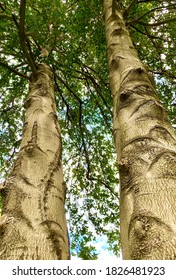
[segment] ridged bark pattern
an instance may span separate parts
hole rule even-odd
[[[5,184],[5,197],[3,209],[3,215],[9,223],[5,223],[3,227],[1,225],[0,259],[7,260],[39,260],[43,259],[48,260],[56,260],[69,259],[69,246],[64,206],[66,190],[66,186],[63,179],[63,175],[61,159],[61,153],[62,151],[60,130],[57,118],[55,101],[54,96],[54,86],[52,73],[46,65],[40,63],[37,73],[33,78],[30,87],[28,99],[25,103],[26,113],[20,150],[13,168]]]
[[[106,30],[108,60],[110,75],[110,83],[113,99],[113,131],[119,166],[121,191],[120,196],[120,212],[121,234],[122,251],[124,259],[167,259],[172,260],[176,259],[176,139],[174,131],[169,123],[163,107],[158,98],[153,79],[145,67],[141,62],[135,49],[124,21],[122,12],[118,6],[118,1],[104,0],[104,6]],[[116,2],[116,7],[112,4]]]

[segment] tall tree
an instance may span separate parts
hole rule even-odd
[[[159,100],[153,78],[144,64],[140,61],[127,28],[127,24],[124,19],[132,9],[134,5],[143,1],[130,1],[129,6],[124,10],[122,5],[123,1],[104,0],[104,5],[106,29],[107,47],[110,76],[110,83],[113,99],[113,131],[118,158],[121,190],[120,197],[120,217],[122,250],[124,259],[168,259],[172,260],[176,259],[176,188],[176,138],[174,130],[169,122],[164,108]],[[151,22],[143,22],[144,26],[158,26],[172,22],[175,20],[170,16],[163,21]],[[155,18],[159,17],[158,6],[152,6],[155,13]],[[141,16],[136,22],[142,24]],[[165,7],[166,11],[171,1],[169,1]]]
[[[69,249],[67,228],[64,208],[66,191],[66,187],[63,176],[61,157],[62,150],[61,141],[61,134],[57,118],[54,91],[54,80],[51,68],[43,63],[38,64],[34,61],[28,40],[26,36],[25,25],[26,1],[20,1],[19,19],[13,14],[11,19],[19,30],[19,39],[22,53],[31,70],[32,74],[30,78],[29,90],[29,94],[25,104],[26,111],[20,148],[12,170],[2,187],[4,196],[3,207],[3,214],[0,221],[1,229],[0,259],[14,259],[18,260],[25,259],[57,259],[61,260],[65,259],[69,259]]]
[[[105,235],[109,247],[117,254],[119,247],[119,226],[117,217],[118,207],[117,183],[118,179],[113,147],[111,131],[111,98],[108,86],[106,68],[99,63],[97,56],[98,54],[106,66],[104,27],[102,17],[102,4],[98,1],[87,2],[87,7],[84,1],[66,1],[55,0],[49,1],[30,1],[26,2],[24,30],[20,30],[20,1],[8,1],[8,5],[2,4],[0,13],[1,52],[0,56],[1,78],[1,97],[0,101],[1,109],[1,147],[1,176],[7,178],[16,156],[22,136],[22,123],[25,112],[23,104],[27,98],[28,84],[34,81],[30,79],[32,71],[37,73],[32,76],[37,75],[38,64],[42,67],[41,63],[47,64],[53,73],[57,113],[59,117],[63,142],[63,164],[66,182],[68,187],[66,200],[67,218],[72,253],[83,259],[97,259],[97,253],[93,245],[90,245],[90,241],[94,241],[101,234]],[[100,31],[97,38],[96,30]],[[23,37],[19,36],[23,32]],[[101,49],[97,46],[102,45]]]
[[[11,172],[3,186],[4,192],[3,214],[1,217],[1,234],[0,259],[19,259],[36,259],[69,259],[69,249],[67,229],[64,206],[65,200],[66,186],[63,177],[61,158],[62,151],[60,130],[57,119],[54,97],[54,84],[51,70],[44,64],[39,64],[34,75],[30,84],[30,90],[28,98],[25,103],[26,115],[24,123],[22,140],[18,154]]]

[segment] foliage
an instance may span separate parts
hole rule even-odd
[[[175,10],[175,1],[139,1],[128,14],[126,18],[135,46],[139,54],[141,59],[147,66],[147,67],[154,76],[160,99],[163,103],[168,113],[170,120],[173,124],[176,123],[176,115],[175,102],[176,98],[175,94],[176,86],[176,76],[175,61],[176,55],[175,40],[176,28],[175,21],[176,23]]]
[[[19,146],[22,133],[22,123],[24,116],[23,103],[27,96],[29,79],[32,72],[31,62],[26,55],[29,55],[34,65],[40,62],[46,62],[53,70],[56,89],[56,99],[63,141],[63,165],[68,189],[66,206],[72,252],[81,258],[96,259],[97,253],[90,243],[98,236],[103,234],[107,236],[109,248],[117,255],[119,251],[119,219],[118,196],[118,172],[112,136],[112,103],[108,80],[108,70],[106,58],[106,46],[102,4],[102,0],[82,0],[78,1],[70,0],[65,1],[57,0],[28,0],[26,5],[25,18],[25,38],[22,43],[19,36],[22,29],[22,13],[20,13],[20,1],[9,0],[0,3],[0,34],[1,40],[0,53],[0,85],[1,89],[0,96],[0,127],[1,141],[0,146],[1,178],[7,176]],[[174,61],[175,57],[175,37],[174,1],[128,1],[122,1],[122,8],[125,9],[124,15],[135,45],[142,60],[154,75],[160,97],[169,113],[170,120],[174,123],[176,117],[175,106],[175,85],[176,77]],[[48,56],[44,56],[44,51],[47,51]]]

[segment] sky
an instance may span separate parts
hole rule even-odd
[[[117,260],[117,258],[118,257],[114,256],[113,252],[111,252],[107,249],[108,247],[107,243],[107,239],[106,236],[101,236],[95,241],[97,242],[93,242],[93,247],[94,245],[96,249],[99,254],[99,255],[98,259],[101,260]],[[121,258],[120,256],[119,258]]]
[[[97,241],[91,242],[91,245],[95,247],[98,254],[98,260],[115,261],[117,261],[117,259],[122,259],[121,252],[119,257],[115,256],[114,257],[114,253],[108,250],[107,236],[103,235],[99,237],[95,240]],[[71,260],[76,260],[79,258],[76,256],[71,256]]]

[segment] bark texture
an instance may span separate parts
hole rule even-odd
[[[19,153],[12,171],[5,184],[4,192],[5,196],[3,208],[3,213],[0,224],[0,259],[7,260],[52,260],[64,260],[69,259],[69,245],[64,207],[66,188],[63,177],[61,158],[61,150],[62,152],[60,130],[56,113],[56,107],[54,97],[54,86],[52,73],[46,65],[40,63],[37,73],[33,78],[30,87],[28,99],[25,103],[26,115],[23,130],[23,135]]]
[[[121,191],[120,198],[120,214],[122,251],[124,259],[161,259],[172,260],[176,259],[176,139],[174,131],[169,123],[165,112],[157,96],[153,79],[139,59],[123,19],[123,14],[118,5],[118,1],[104,0],[104,6],[106,30],[108,60],[110,75],[110,83],[113,99],[113,130],[119,165]]]

